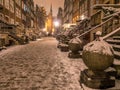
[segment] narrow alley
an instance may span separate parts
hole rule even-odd
[[[59,51],[56,46],[57,46],[57,41],[53,38],[44,38],[37,41],[31,42],[29,43],[31,44],[15,46],[10,47],[6,50],[1,51],[0,54],[0,90],[81,90],[81,88],[79,84],[79,79],[80,67],[83,67],[84,69],[84,65],[80,59],[78,60],[71,60],[67,58],[67,56],[66,52],[63,53]]]
[[[69,59],[67,55],[68,55],[68,52],[61,52],[57,47],[57,41],[54,39],[56,38],[48,37],[45,38],[39,39],[40,40],[30,42],[29,44],[23,45],[19,45],[10,47],[5,50],[2,50],[0,53],[0,90],[94,90],[86,87],[81,87],[84,85],[80,85],[79,80],[80,75],[80,71],[86,68],[86,67],[83,62],[82,59]],[[118,89],[119,87],[120,89],[119,85],[116,84]]]

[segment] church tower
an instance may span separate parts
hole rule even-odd
[[[51,3],[50,10],[50,11],[48,15],[47,22],[47,29],[48,35],[52,35],[53,27],[53,14],[52,9],[52,5]]]

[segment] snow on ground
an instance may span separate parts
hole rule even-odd
[[[82,59],[70,59],[67,57],[68,53],[69,52],[61,52],[57,47],[57,42],[55,39],[48,37],[50,38],[44,38],[41,40],[35,41],[30,43],[26,45],[21,45],[9,47],[7,50],[4,50],[0,52],[0,90],[83,90],[79,83],[80,71],[85,69],[86,67],[83,62]],[[93,89],[86,87],[84,87],[84,90],[93,90]]]

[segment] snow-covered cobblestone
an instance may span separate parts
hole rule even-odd
[[[24,45],[14,46],[0,52],[0,90],[81,90],[81,88],[79,84],[79,73],[80,68],[79,65],[81,61],[82,60],[76,60],[73,64],[73,61],[68,59],[67,57],[67,53],[63,53],[59,51],[60,50],[55,47],[57,47],[57,43],[55,39],[54,41],[53,38],[44,38],[44,40],[42,40],[29,43],[31,44]]]
[[[80,71],[86,68],[86,67],[83,62],[82,59],[70,59],[67,57],[68,53],[69,52],[61,52],[57,47],[57,42],[55,39],[48,37],[50,38],[44,38],[41,40],[35,41],[25,45],[21,45],[10,47],[6,50],[1,51],[0,54],[0,90],[83,90],[80,85],[79,83]],[[87,90],[89,90],[88,87]]]

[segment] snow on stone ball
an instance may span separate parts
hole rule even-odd
[[[97,31],[96,34],[96,35],[101,36],[102,34],[102,32],[101,31]]]
[[[74,38],[69,41],[69,43],[80,44],[83,42],[77,37]]]
[[[112,52],[114,52],[112,46],[108,44],[108,43],[103,40],[99,40],[101,41],[93,41],[90,43],[89,43],[85,46],[84,46],[83,50],[86,51],[100,54],[113,56],[114,53]]]

